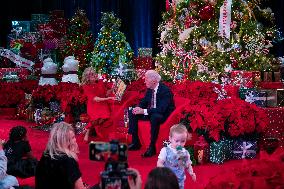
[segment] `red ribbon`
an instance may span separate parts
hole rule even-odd
[[[170,5],[169,0],[166,0],[166,11],[169,11],[170,7]]]

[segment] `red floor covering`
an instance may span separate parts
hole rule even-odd
[[[241,166],[245,163],[248,163],[248,160],[232,160],[220,165],[212,164],[200,165],[192,167],[196,173],[197,177],[197,182],[192,182],[190,177],[186,178],[185,189],[201,189],[205,187],[211,177],[221,174],[225,172],[231,172],[232,168]],[[0,119],[0,138],[7,139],[10,128],[17,125],[22,125],[28,127],[28,135],[29,139],[34,155],[39,159],[45,147],[48,137],[48,132],[37,130],[30,128],[33,124],[25,121],[15,120],[9,120],[4,118]],[[99,174],[103,169],[104,163],[100,162],[90,161],[88,154],[88,145],[82,142],[82,137],[78,135],[77,141],[79,145],[80,150],[79,161],[80,168],[82,172],[83,176],[82,175],[83,181],[91,185],[96,184],[99,180]],[[129,159],[128,161],[130,166],[139,170],[142,176],[142,180],[145,181],[149,171],[156,166],[157,156],[149,158],[142,158],[141,155],[145,149],[139,150],[141,151],[129,152]],[[34,177],[26,179],[20,179],[20,184],[34,186]]]

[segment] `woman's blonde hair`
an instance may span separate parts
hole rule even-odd
[[[92,84],[96,81],[98,80],[98,75],[95,71],[93,67],[89,67],[85,69],[82,75],[82,78],[81,83],[84,84]]]
[[[72,125],[69,124],[65,122],[61,122],[59,123],[55,123],[51,129],[49,139],[46,148],[46,153],[48,153],[53,160],[57,154],[58,156],[66,154],[69,157],[73,158],[77,160],[78,158],[77,154],[79,153],[79,149],[77,143],[73,141],[71,133],[72,131],[74,134],[74,130],[72,126]]]

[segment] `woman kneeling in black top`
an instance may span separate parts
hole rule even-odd
[[[81,178],[82,175],[78,163],[78,158],[77,154],[79,153],[78,145],[77,144],[73,127],[71,125],[64,122],[54,124],[54,125],[50,133],[49,139],[45,150],[37,166],[36,171],[35,181],[36,189],[85,189],[84,185]]]

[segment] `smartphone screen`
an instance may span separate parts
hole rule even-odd
[[[106,178],[105,181],[106,182],[102,185],[104,185],[104,189],[122,189],[121,185],[122,187],[122,184],[121,179],[117,178]]]
[[[106,161],[110,155],[110,150],[109,152],[110,146],[110,144],[105,142],[91,142],[89,145],[89,156],[90,160],[99,161]]]

